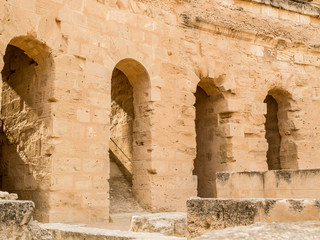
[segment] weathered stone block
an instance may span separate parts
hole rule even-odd
[[[148,214],[142,215],[132,216],[130,231],[135,232],[157,232],[165,235],[174,236],[184,237],[186,233],[187,229],[186,224],[186,217],[187,217],[186,213],[180,213],[176,212],[174,213],[170,213]]]
[[[40,228],[36,222],[33,222],[32,215],[34,208],[34,203],[30,201],[18,201],[0,200],[0,239],[20,239],[49,240],[53,240],[52,236],[45,230]]]
[[[299,221],[320,220],[320,215],[319,200],[285,199],[208,199],[192,198],[187,201],[187,222],[189,237],[194,237],[199,236],[211,230],[237,226],[248,225],[258,222],[276,222]]]
[[[217,190],[217,197],[222,198],[265,198],[301,198],[316,199],[320,198],[319,190],[320,188],[320,169],[312,169],[306,170],[284,170],[264,171],[230,172],[218,172],[216,184]]]
[[[101,229],[95,228],[88,228],[71,225],[61,224],[41,224],[41,227],[51,232],[55,240],[80,240],[84,239],[91,240],[122,240],[131,239],[160,240],[158,239],[165,240],[182,240],[186,238],[182,238],[171,236],[165,236],[161,234],[155,233],[139,233],[129,232],[114,230]]]

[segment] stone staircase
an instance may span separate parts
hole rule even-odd
[[[111,140],[109,152],[110,160],[110,178],[109,182],[110,186],[110,227],[115,229],[124,230],[129,230],[130,226],[131,220],[132,215],[138,215],[146,212],[144,210],[135,198],[132,192],[132,173],[127,163],[131,161],[121,150],[115,143]]]

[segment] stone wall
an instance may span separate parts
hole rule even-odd
[[[193,174],[195,159],[202,154],[201,146],[197,146],[197,139],[202,139],[203,147],[215,142],[206,157],[208,161],[199,169],[213,169],[207,180],[200,179],[198,189],[203,189],[203,182],[210,182],[210,195],[214,196],[214,172],[219,171],[264,171],[268,169],[266,156],[268,145],[265,134],[266,95],[271,94],[278,103],[279,132],[281,136],[280,159],[283,168],[306,169],[318,168],[320,164],[319,155],[320,130],[316,124],[319,120],[320,88],[318,78],[320,71],[319,38],[319,8],[291,1],[267,1],[253,0],[181,1],[119,0],[115,1],[95,0],[68,1],[60,0],[0,1],[0,70],[7,65],[2,59],[9,44],[19,48],[38,65],[33,67],[45,75],[38,84],[50,92],[43,98],[45,117],[38,113],[34,122],[36,135],[27,134],[18,138],[15,153],[30,148],[30,153],[35,153],[19,166],[19,175],[29,179],[30,188],[23,186],[25,194],[15,187],[24,198],[38,199],[36,206],[45,206],[38,218],[47,221],[74,222],[99,222],[108,221],[110,164],[109,159],[112,74],[115,68],[123,72],[133,89],[133,101],[134,115],[132,141],[132,172],[133,192],[140,203],[152,212],[185,210],[185,199],[197,195],[197,168]],[[221,99],[214,103],[214,125],[207,132],[209,136],[197,136],[195,102],[197,85],[209,95],[216,91]],[[1,92],[6,92],[8,85],[3,80]],[[52,85],[44,86],[46,78]],[[35,112],[42,104],[36,102]],[[21,111],[18,115],[22,118],[26,112]]]
[[[320,181],[320,170],[316,169],[312,170],[290,170],[251,172],[223,172],[217,173],[217,196],[220,198],[292,198],[315,199],[319,199],[320,197],[319,191],[320,187],[319,183]]]
[[[319,221],[319,215],[320,211],[319,204],[319,200],[285,199],[205,199],[196,198],[187,200],[187,206],[188,210],[187,215],[187,226],[189,235],[189,239],[203,234],[214,229],[223,229],[229,227],[250,225],[256,222],[287,222],[312,221]]]

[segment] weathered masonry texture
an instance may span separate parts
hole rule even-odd
[[[33,200],[36,206],[35,218],[45,222],[72,222],[91,223],[108,221],[110,205],[109,184],[113,169],[120,169],[125,176],[136,200],[145,209],[153,212],[186,210],[186,200],[190,197],[217,197],[215,172],[226,171],[261,171],[285,169],[314,169],[320,167],[320,35],[320,10],[316,5],[304,4],[289,0],[280,1],[244,0],[155,1],[145,0],[0,0],[0,66],[2,78],[1,85],[1,151],[0,168],[1,190],[18,193],[20,199]]]

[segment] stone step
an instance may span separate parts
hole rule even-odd
[[[42,228],[47,230],[53,234],[55,240],[63,240],[67,239],[78,240],[88,239],[97,240],[109,240],[107,239],[114,240],[139,239],[141,240],[145,239],[146,240],[184,240],[187,238],[180,238],[171,236],[167,236],[157,233],[138,233],[126,231],[112,230],[93,228],[83,227],[75,225],[71,225],[58,223],[49,223],[47,224],[42,224],[40,225]]]
[[[110,163],[110,174],[111,176],[109,181],[110,187],[110,214],[132,213],[145,212],[143,208],[141,207],[139,203],[135,198],[132,192],[132,188],[131,184],[125,176],[119,167],[115,162],[111,160]]]

